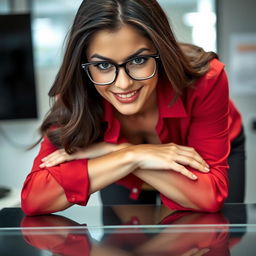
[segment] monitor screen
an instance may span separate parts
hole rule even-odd
[[[26,119],[37,118],[37,114],[36,93],[34,73],[33,56],[33,51],[31,31],[31,18],[29,14],[10,14],[6,15],[0,15],[0,120],[19,119]]]

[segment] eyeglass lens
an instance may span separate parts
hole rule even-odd
[[[131,78],[141,80],[149,78],[154,75],[156,68],[156,62],[155,58],[151,57],[139,57],[139,56],[126,63],[125,68],[126,71],[129,75]],[[88,65],[88,67],[89,75],[92,81],[97,84],[107,84],[112,82],[115,80],[117,73],[117,67],[111,63],[107,62],[99,62],[97,63]]]

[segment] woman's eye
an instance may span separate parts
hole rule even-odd
[[[105,62],[97,64],[97,68],[101,70],[105,70],[110,69],[113,65],[107,62]]]
[[[136,65],[140,65],[145,63],[147,59],[148,58],[142,57],[137,57],[133,59],[131,63]]]

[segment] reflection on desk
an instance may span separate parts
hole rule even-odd
[[[169,216],[163,220],[163,224],[171,226],[154,230],[148,230],[144,228],[133,228],[127,227],[115,229],[107,230],[100,241],[96,241],[91,238],[87,229],[71,229],[81,225],[65,217],[53,215],[34,217],[25,217],[22,222],[22,227],[51,227],[51,230],[40,229],[36,230],[22,229],[22,233],[27,243],[37,248],[50,251],[55,254],[66,255],[95,255],[99,256],[132,255],[210,255],[230,255],[229,251],[229,247],[232,242],[229,235],[229,231],[228,222],[221,213],[209,214],[185,212],[186,213],[178,213]],[[175,229],[170,225],[184,225],[195,224],[200,225],[205,223],[218,224],[218,226],[209,227],[193,228],[176,227]],[[137,224],[141,221],[137,216],[133,216],[130,221]],[[59,231],[58,227],[66,226]],[[126,225],[131,223],[122,223]]]
[[[112,206],[104,207],[102,213],[103,225],[97,227],[75,221],[71,218],[59,215],[52,214],[43,216],[31,217],[20,215],[20,227],[15,229],[11,228],[0,228],[0,243],[2,237],[6,241],[11,238],[13,248],[15,242],[12,238],[19,235],[23,238],[23,246],[37,251],[30,253],[26,249],[26,253],[22,254],[23,249],[21,243],[19,245],[19,253],[9,255],[68,255],[76,256],[80,255],[103,256],[144,256],[163,255],[188,256],[215,255],[219,256],[230,255],[256,255],[256,248],[253,243],[249,249],[244,237],[247,236],[250,241],[256,241],[256,227],[253,223],[247,224],[247,206],[241,204],[224,207],[223,211],[219,213],[172,212],[163,206],[138,206],[134,207],[128,206]],[[103,235],[97,240],[91,233],[101,229]],[[15,211],[20,209],[9,209],[9,213]],[[0,211],[0,220],[4,216]],[[242,248],[242,252],[236,248]],[[244,244],[248,247],[243,248]]]

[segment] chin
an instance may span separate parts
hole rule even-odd
[[[140,112],[139,111],[138,109],[131,105],[132,106],[128,106],[120,108],[121,107],[116,108],[116,109],[120,114],[128,116],[134,115]]]
[[[137,112],[135,111],[122,111],[118,110],[119,113],[126,116],[131,116],[137,114]]]

